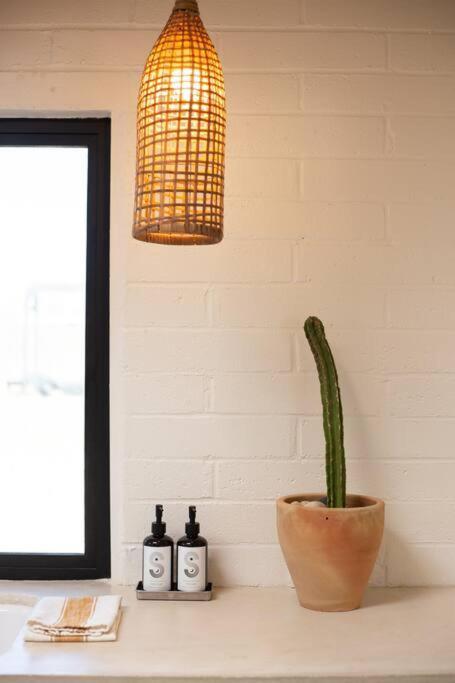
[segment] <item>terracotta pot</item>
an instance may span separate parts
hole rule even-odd
[[[321,499],[324,494],[299,494],[278,498],[277,503],[277,525],[280,544],[301,605],[310,609],[321,611],[347,611],[359,608],[380,547],[384,525],[384,504],[382,500],[365,496],[347,495],[347,508],[306,507],[292,503],[296,501]]]

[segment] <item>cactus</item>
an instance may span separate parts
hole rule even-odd
[[[343,417],[340,391],[337,372],[332,353],[326,338],[323,323],[316,317],[310,317],[305,321],[304,330],[316,363],[319,377],[323,410],[323,422],[326,445],[327,507],[346,507],[346,478],[344,444]]]

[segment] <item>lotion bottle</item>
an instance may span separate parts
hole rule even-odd
[[[170,537],[165,535],[166,529],[166,524],[162,521],[163,509],[163,505],[156,505],[156,521],[152,523],[152,534],[145,538],[143,544],[143,590],[156,592],[159,591],[168,591],[172,589],[173,566],[173,553],[174,545],[173,541]]]
[[[196,506],[189,506],[189,520],[185,526],[185,536],[179,539],[177,546],[177,589],[186,592],[197,592],[206,590],[207,582],[207,541],[199,535],[200,526],[196,519]]]

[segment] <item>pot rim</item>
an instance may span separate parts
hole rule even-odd
[[[356,511],[359,512],[363,510],[368,511],[382,507],[384,507],[384,501],[381,499],[376,497],[359,494],[347,494],[347,499],[354,498],[360,499],[366,503],[365,505],[346,507],[331,508],[327,507],[303,508],[309,513],[313,512],[320,513],[322,510],[325,514],[344,513],[348,513],[352,511]],[[323,493],[297,493],[295,494],[290,494],[278,498],[276,502],[278,506],[289,506],[295,501],[310,500],[318,500],[326,495]]]

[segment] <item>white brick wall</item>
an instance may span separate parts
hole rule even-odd
[[[454,264],[455,86],[455,2],[444,0],[200,0],[201,11],[224,61],[229,111],[225,241],[216,247],[188,249],[145,245],[131,240],[137,83],[146,55],[171,9],[172,0],[3,0],[0,6],[0,82],[2,115],[112,115],[111,321],[113,568],[115,578],[134,584],[140,571],[141,539],[148,530],[154,502],[165,504],[170,533],[180,536],[188,502],[197,502],[204,532],[211,542],[212,578],[222,584],[275,585],[289,581],[275,536],[273,500],[278,494],[324,487],[323,440],[317,377],[301,328],[306,315],[317,314],[325,321],[339,367],[346,417],[349,490],[380,495],[387,500],[387,535],[372,581],[383,585],[455,583],[455,459],[455,271]]]

